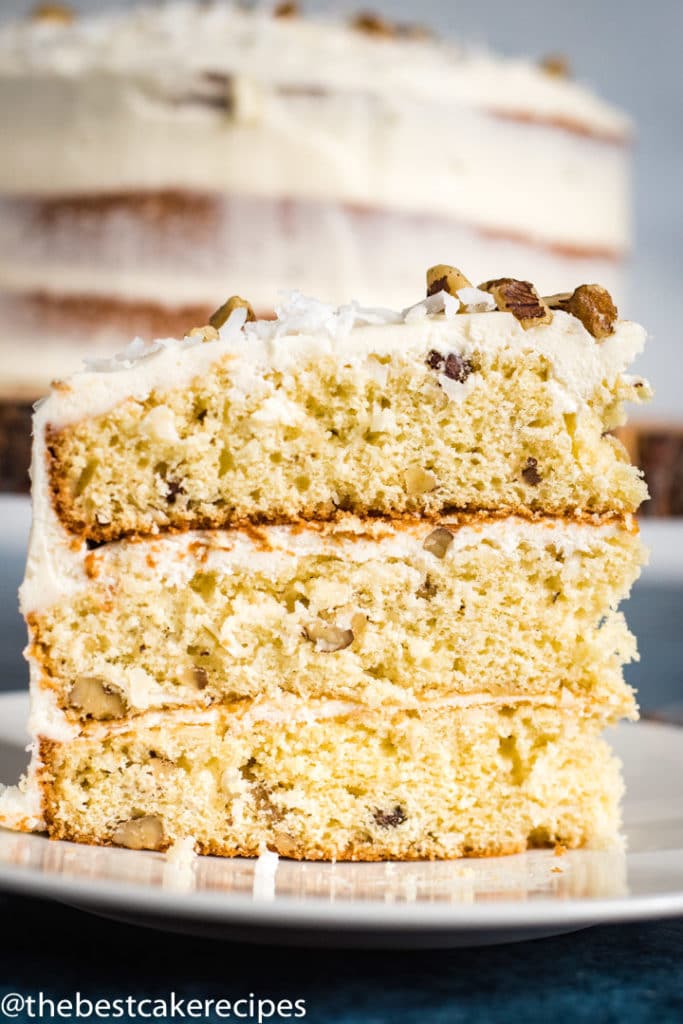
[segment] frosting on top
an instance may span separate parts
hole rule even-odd
[[[114,359],[92,361],[84,370],[57,384],[37,409],[36,429],[46,423],[58,427],[106,412],[127,398],[143,400],[154,390],[175,388],[202,374],[218,361],[231,360],[232,387],[248,393],[268,370],[290,372],[305,360],[328,356],[364,366],[371,357],[399,356],[423,361],[425,352],[434,350],[445,355],[452,350],[467,356],[475,352],[493,352],[505,349],[520,354],[532,350],[546,356],[553,367],[556,384],[563,390],[568,412],[590,397],[604,380],[610,387],[643,348],[647,332],[638,323],[617,321],[612,335],[598,343],[577,318],[558,309],[551,323],[524,329],[511,313],[491,311],[489,294],[467,287],[456,298],[440,292],[401,312],[359,307],[355,302],[338,308],[293,292],[276,305],[277,319],[246,322],[246,309],[235,309],[221,329],[219,340],[205,342],[198,336],[149,342],[136,339]]]
[[[156,96],[187,98],[187,84],[205,73],[203,88],[219,95],[222,74],[237,75],[251,86],[253,102],[258,102],[258,84],[303,92],[330,91],[361,93],[401,103],[418,100],[449,106],[463,105],[581,125],[590,131],[618,137],[629,132],[629,120],[577,82],[549,74],[529,61],[503,58],[453,42],[404,36],[378,37],[338,21],[305,17],[275,18],[268,9],[247,10],[232,4],[175,2],[76,18],[68,25],[45,20],[25,20],[0,26],[0,75],[53,74],[70,78],[91,73],[133,76],[139,84],[146,82],[151,102]]]

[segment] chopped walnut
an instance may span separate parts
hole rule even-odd
[[[471,283],[458,268],[447,265],[435,265],[427,270],[426,276],[427,290],[427,297],[439,292],[444,291],[455,297],[457,292],[460,288],[471,287]]]
[[[163,825],[159,817],[155,815],[145,815],[120,822],[113,833],[112,840],[114,844],[135,850],[160,850],[164,842],[164,832]]]
[[[203,342],[208,342],[218,340],[220,336],[218,331],[215,326],[208,324],[207,325],[192,328],[188,333],[187,337],[201,337]]]
[[[522,477],[526,483],[532,486],[538,486],[542,480],[542,477],[538,470],[538,463],[536,458],[532,457],[528,457],[521,473]]]
[[[233,311],[239,308],[245,308],[247,311],[247,321],[254,321],[256,318],[253,310],[249,302],[238,296],[232,296],[221,306],[215,311],[209,319],[209,325],[218,330],[224,325]]]
[[[383,828],[394,828],[406,821],[407,817],[403,809],[400,805],[396,805],[391,811],[383,811],[377,808],[373,813],[373,818],[377,825]]]
[[[350,646],[354,639],[353,629],[343,629],[331,624],[322,621],[318,621],[306,626],[304,630],[305,637],[316,644],[316,651],[330,653],[345,649]]]
[[[437,527],[428,534],[423,543],[423,549],[440,559],[444,558],[450,546],[453,542],[454,536],[451,531],[443,527]]]
[[[601,340],[613,333],[618,316],[618,310],[607,290],[596,284],[584,284],[576,288],[573,293],[564,293],[552,296],[545,300],[549,307],[562,309],[579,319],[588,332],[597,339]]]
[[[458,353],[449,353],[446,358],[443,371],[445,376],[462,384],[472,372],[473,368],[470,361]]]
[[[31,16],[34,20],[47,21],[66,25],[73,23],[76,17],[75,11],[69,6],[65,4],[56,2],[53,3],[47,2],[38,4],[31,12]]]
[[[435,596],[438,591],[437,587],[431,579],[429,575],[427,574],[423,583],[416,592],[417,597],[425,600],[429,600]]]
[[[560,78],[571,78],[571,68],[569,60],[566,55],[559,53],[552,53],[543,57],[539,62],[539,68],[550,76]]]
[[[533,285],[529,282],[508,278],[502,278],[484,282],[478,286],[480,290],[490,293],[493,297],[499,310],[512,313],[525,330],[533,326],[552,322],[552,312],[541,299]]]
[[[351,24],[353,28],[367,33],[373,35],[385,37],[391,37],[395,35],[395,27],[391,22],[375,12],[359,12],[352,20]]]
[[[182,495],[186,493],[181,481],[170,479],[166,481],[167,488],[166,491],[165,499],[168,504],[174,505],[178,495]]]
[[[472,363],[465,357],[457,353],[448,353],[445,357],[435,350],[431,350],[426,358],[426,362],[429,367],[442,373],[447,377],[452,380],[462,383],[468,378],[473,371]]]
[[[186,685],[198,691],[203,691],[208,684],[208,676],[207,672],[204,668],[197,666],[193,666],[184,670],[181,676],[181,681]]]
[[[419,467],[410,467],[404,472],[405,487],[408,494],[414,496],[419,495],[433,491],[437,486],[437,479],[432,473]]]
[[[80,711],[86,716],[98,720],[105,720],[124,717],[126,710],[126,701],[121,692],[114,686],[97,677],[82,676],[75,681],[70,690],[68,700],[70,706]]]

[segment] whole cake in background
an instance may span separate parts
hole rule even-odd
[[[136,333],[148,338],[178,334],[205,320],[226,286],[249,296],[258,315],[270,314],[278,291],[296,288],[334,304],[348,299],[400,308],[424,268],[450,251],[463,252],[474,280],[501,275],[510,267],[549,294],[576,280],[600,281],[618,297],[621,262],[629,243],[629,123],[625,117],[561,73],[556,61],[542,66],[476,52],[366,13],[343,23],[306,18],[289,2],[266,12],[221,3],[157,5],[83,17],[53,2],[40,7],[36,17],[0,28],[0,134],[8,141],[0,154],[0,452],[6,478],[23,474],[25,455],[5,438],[28,431],[29,403],[46,391],[51,379],[78,368],[84,355],[121,348]]]
[[[339,309],[294,293],[271,320],[257,320],[249,303],[235,296],[183,340],[133,345],[121,355],[60,382],[35,412],[33,461],[33,526],[21,603],[30,633],[32,763],[25,781],[0,795],[0,823],[76,841],[157,850],[188,841],[200,853],[255,856],[267,848],[290,858],[359,860],[437,858],[510,853],[537,846],[609,844],[617,839],[622,785],[618,763],[601,737],[602,728],[637,711],[621,667],[637,653],[619,606],[637,575],[644,555],[634,514],[647,492],[641,476],[609,431],[623,422],[623,401],[648,398],[648,384],[625,373],[646,339],[643,327],[620,319],[608,291],[593,284],[542,299],[531,283],[506,277],[473,285],[457,268],[437,265],[427,273],[427,298],[399,313],[351,304]]]

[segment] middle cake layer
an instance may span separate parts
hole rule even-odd
[[[635,656],[635,643],[616,607],[637,576],[644,554],[633,517],[537,518],[465,514],[436,522],[361,520],[348,515],[338,522],[187,533],[105,545],[85,555],[78,573],[71,572],[49,606],[26,606],[31,636],[30,657],[41,685],[55,691],[59,705],[74,719],[122,718],[141,711],[176,704],[198,706],[244,698],[278,699],[284,695],[358,701],[367,705],[416,706],[484,694],[503,700],[532,695],[561,702],[587,698],[602,705],[608,721],[634,711],[634,701],[622,677],[621,663]]]

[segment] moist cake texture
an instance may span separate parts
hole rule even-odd
[[[295,293],[272,321],[255,320],[250,304],[235,296],[185,339],[133,344],[125,353],[57,384],[35,414],[32,474],[33,526],[21,604],[29,629],[33,755],[26,780],[0,795],[0,821],[15,828],[45,829],[52,838],[161,850],[190,836],[197,852],[253,857],[266,848],[294,858],[368,860],[501,854],[556,842],[568,847],[613,842],[619,828],[620,768],[599,735],[605,726],[638,713],[621,667],[638,653],[619,607],[645,558],[634,513],[645,491],[641,477],[606,431],[623,421],[622,402],[648,397],[647,383],[626,374],[644,339],[643,329],[620,319],[608,293],[594,284],[542,299],[530,283],[505,277],[474,286],[453,266],[429,270],[427,298],[400,313],[351,305],[338,310]]]
[[[216,339],[196,351],[197,337],[166,345],[145,364],[113,363],[110,373],[74,375],[43,407],[52,486],[60,516],[70,531],[97,542],[168,528],[206,528],[244,523],[333,517],[340,510],[361,515],[436,515],[458,509],[553,512],[633,512],[647,493],[639,473],[609,431],[623,421],[623,399],[641,400],[644,384],[624,372],[643,344],[644,332],[636,325],[621,321],[600,344],[576,317],[558,308],[550,322],[524,328],[511,312],[463,312],[471,305],[495,306],[489,294],[475,290],[445,307],[442,292],[400,315],[348,307],[337,314],[328,306],[294,297],[275,321],[247,323],[237,309]]]
[[[348,860],[407,859],[505,854],[556,843],[569,847],[611,839],[618,825],[618,801],[622,790],[617,763],[598,734],[602,723],[545,707],[474,708],[469,711],[436,710],[391,715],[344,710],[334,718],[322,708],[309,707],[301,722],[291,711],[284,721],[263,708],[263,719],[248,706],[236,712],[229,708],[194,723],[187,719],[176,725],[173,717],[131,730],[94,727],[72,742],[42,748],[47,789],[46,819],[51,834],[58,838],[163,850],[179,837],[194,835],[198,852],[232,856],[256,856],[265,846],[289,858]]]
[[[425,707],[460,696],[548,696],[571,703],[590,696],[610,707],[615,718],[633,711],[633,699],[621,673],[622,662],[635,655],[635,644],[617,607],[638,574],[643,552],[633,519],[577,522],[464,516],[459,520],[391,524],[347,518],[332,526],[267,527],[250,532],[187,533],[142,543],[105,545],[89,554],[84,578],[47,609],[29,613],[33,656],[69,718],[119,718],[170,705],[197,706],[243,698],[277,700],[284,692],[305,699],[352,700],[362,704]]]

